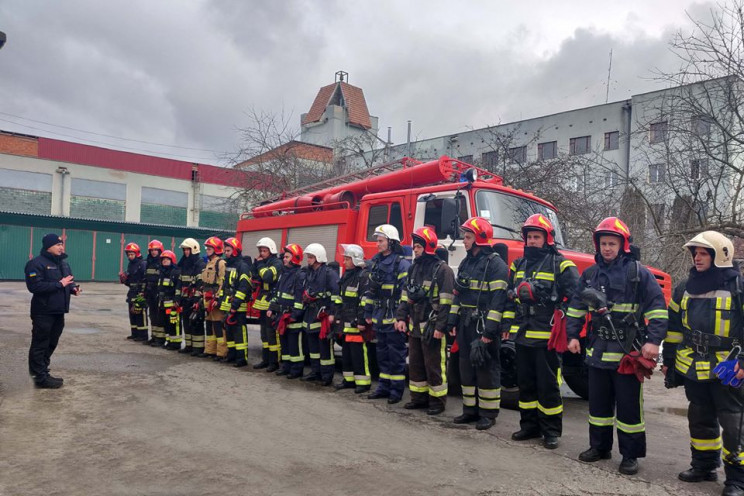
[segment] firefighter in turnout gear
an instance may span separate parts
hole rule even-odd
[[[252,294],[251,279],[251,260],[242,258],[242,245],[237,238],[232,237],[224,240],[224,250],[226,258],[226,273],[219,295],[220,308],[225,314],[224,328],[227,346],[227,353],[224,362],[233,363],[235,367],[243,367],[247,365],[248,354],[247,319],[246,315],[247,303],[250,299]]]
[[[160,275],[160,256],[163,251],[163,244],[158,240],[153,240],[148,243],[148,255],[146,261],[146,276],[145,295],[148,309],[148,313],[151,329],[151,339],[144,343],[153,346],[162,346],[165,342],[165,332],[159,310],[158,295],[158,282]]]
[[[367,397],[370,399],[387,398],[390,405],[400,402],[405,388],[406,346],[407,334],[394,330],[395,316],[410,267],[410,262],[404,258],[398,229],[388,223],[377,227],[373,234],[377,244],[378,253],[372,258],[368,281],[367,300],[365,306],[365,322],[373,326],[377,341],[376,350],[379,369],[379,379],[377,389]]]
[[[534,214],[527,219],[522,228],[522,235],[525,243],[524,256],[513,261],[510,268],[509,287],[510,300],[503,318],[502,338],[515,341],[518,384],[519,388],[520,430],[512,434],[512,439],[518,441],[542,437],[544,446],[549,449],[556,449],[562,432],[562,414],[563,410],[560,388],[561,381],[559,356],[556,351],[548,346],[552,327],[561,325],[564,298],[572,296],[575,290],[579,275],[575,264],[558,253],[555,243],[555,231],[550,221],[543,214]]]
[[[342,302],[339,296],[339,277],[338,272],[327,265],[327,255],[324,247],[317,243],[311,243],[305,248],[304,253],[307,260],[307,270],[302,298],[305,307],[304,316],[305,330],[308,340],[308,348],[311,365],[311,372],[300,380],[307,381],[321,381],[323,386],[331,386],[335,367],[335,359],[333,351],[334,342],[332,334],[333,324],[337,306]]]
[[[690,250],[694,266],[690,270],[689,278],[676,287],[669,305],[669,330],[663,348],[663,367],[667,388],[683,385],[689,402],[688,417],[692,455],[691,468],[679,474],[679,479],[688,482],[717,480],[716,468],[720,466],[722,450],[726,480],[723,495],[744,495],[744,461],[742,429],[742,417],[744,413],[744,395],[742,389],[724,385],[713,372],[718,363],[734,357],[744,341],[742,330],[744,323],[743,300],[739,273],[733,266],[734,247],[731,241],[718,232],[704,231],[684,245]],[[737,378],[744,378],[744,371],[739,367]]]
[[[254,369],[269,368],[268,372],[277,371],[280,352],[277,331],[271,326],[271,321],[267,315],[271,299],[282,268],[282,262],[278,257],[276,244],[272,239],[265,237],[257,241],[258,255],[254,262],[252,274],[254,278],[253,284],[257,288],[252,308],[260,311],[259,321],[262,346],[262,360],[253,366]]]
[[[181,322],[186,346],[178,353],[190,353],[194,356],[201,354],[204,349],[204,314],[200,304],[202,295],[201,290],[201,276],[206,264],[199,254],[200,250],[198,242],[192,238],[187,238],[180,244],[183,254],[177,265],[180,271],[181,291],[180,307],[184,310],[181,314]]]
[[[219,358],[226,356],[227,347],[223,337],[223,324],[224,312],[218,308],[218,292],[224,281],[226,269],[226,262],[222,257],[224,246],[223,241],[216,237],[209,237],[204,244],[208,260],[201,275],[202,285],[203,307],[205,312],[206,328],[206,338],[204,352],[198,356],[218,358],[218,339],[222,344],[219,348]]]
[[[303,256],[303,249],[298,244],[289,244],[284,247],[283,260],[283,266],[275,293],[266,316],[273,321],[275,332],[279,334],[282,364],[276,375],[285,376],[289,379],[295,379],[302,376],[305,357],[303,349],[303,331],[304,325],[303,318],[304,308],[303,297],[305,272],[301,267]]]
[[[401,302],[398,308],[396,318],[396,329],[401,332],[409,332],[408,348],[409,352],[409,387],[412,400],[403,406],[407,409],[427,409],[428,415],[438,415],[444,411],[448,391],[446,373],[446,338],[448,317],[454,296],[454,273],[446,263],[436,256],[438,237],[432,227],[422,227],[412,233],[414,261],[409,271],[408,279],[401,296]]]
[[[161,255],[161,262],[160,275],[158,283],[158,295],[160,314],[162,320],[164,324],[166,336],[166,343],[163,347],[169,350],[180,350],[182,341],[180,326],[180,316],[182,308],[179,304],[181,296],[180,269],[176,265],[177,260],[175,254],[169,250],[165,250]]]
[[[655,362],[658,357],[660,344],[666,335],[668,318],[664,297],[657,281],[648,269],[641,265],[631,245],[630,231],[624,223],[614,216],[601,221],[594,233],[595,257],[596,263],[585,270],[567,311],[568,351],[580,354],[581,348],[579,339],[587,313],[591,313],[591,326],[586,337],[586,360],[588,367],[590,448],[579,455],[580,461],[591,462],[611,458],[613,439],[613,425],[617,426],[619,450],[623,458],[619,468],[620,473],[631,475],[638,472],[637,458],[646,457],[646,442],[641,381],[635,373],[622,370],[623,362],[632,356]]]
[[[501,322],[507,299],[507,283],[508,269],[505,263],[491,247],[490,241],[493,236],[493,227],[485,218],[472,217],[460,226],[467,255],[460,264],[455,285],[455,296],[450,312],[448,326],[456,337],[459,349],[459,369],[461,377],[463,404],[463,414],[453,419],[456,424],[476,422],[476,429],[484,430],[492,427],[499,412],[501,395],[500,380],[500,356]]]
[[[147,264],[143,259],[141,255],[140,248],[136,243],[128,243],[125,247],[124,251],[129,261],[127,271],[119,274],[120,281],[129,288],[127,293],[126,300],[128,308],[131,334],[127,339],[144,342],[148,340],[147,313],[146,315],[147,303],[145,298],[146,282],[146,272]]]
[[[364,297],[367,288],[368,276],[365,266],[364,253],[360,246],[353,244],[340,244],[344,259],[344,272],[339,283],[339,292],[341,299],[341,303],[336,309],[335,320],[337,325],[342,331],[342,364],[343,380],[335,386],[337,390],[348,388],[355,388],[355,393],[359,394],[369,391],[371,386],[371,377],[369,363],[368,347],[365,338],[367,327],[364,317]]]

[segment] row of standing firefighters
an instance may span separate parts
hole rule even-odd
[[[478,430],[491,428],[500,410],[500,345],[506,338],[515,341],[521,427],[511,437],[518,441],[541,437],[544,448],[555,449],[562,433],[562,414],[560,352],[585,353],[589,377],[589,448],[578,456],[586,463],[611,458],[614,426],[617,430],[622,474],[637,474],[638,462],[646,453],[642,382],[655,368],[663,341],[663,370],[666,387],[684,386],[689,403],[691,468],[678,475],[685,482],[716,480],[722,450],[726,479],[723,495],[744,495],[744,459],[741,428],[744,409],[741,390],[719,380],[712,370],[718,365],[736,359],[734,378],[744,378],[744,359],[738,360],[744,316],[739,276],[733,265],[733,244],[714,230],[703,232],[685,244],[694,259],[689,278],[676,287],[668,307],[655,277],[639,261],[628,227],[615,216],[601,221],[594,233],[596,263],[579,275],[576,265],[556,250],[553,227],[546,217],[536,213],[523,224],[524,255],[508,266],[492,244],[493,228],[485,218],[473,217],[460,226],[466,253],[456,275],[438,255],[438,235],[427,226],[413,232],[413,264],[404,255],[396,227],[385,224],[374,231],[379,253],[367,262],[359,245],[339,245],[345,260],[343,275],[328,262],[325,248],[319,244],[284,246],[281,260],[275,242],[267,237],[258,241],[258,258],[243,257],[240,240],[211,238],[205,242],[206,261],[194,239],[184,239],[182,259],[156,241],[149,242],[146,261],[135,243],[125,245],[130,267],[119,277],[128,287],[132,340],[243,366],[248,365],[247,318],[248,303],[259,313],[263,360],[253,366],[284,377],[333,385],[335,341],[342,344],[343,376],[336,389],[353,388],[358,395],[372,390],[368,345],[374,341],[380,378],[369,399],[386,398],[391,405],[402,401],[408,360],[409,409],[425,409],[430,416],[444,412],[447,397],[446,334],[456,338],[464,412],[453,420],[459,424],[474,423]],[[306,347],[309,355],[311,372],[303,376]],[[148,340],[148,315],[152,334]]]

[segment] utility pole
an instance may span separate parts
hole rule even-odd
[[[606,95],[606,99],[605,103],[608,103],[609,99],[610,85],[611,78],[612,58],[612,49],[610,49],[609,56],[608,76],[607,77]]]

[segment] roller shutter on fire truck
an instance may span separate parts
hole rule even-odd
[[[258,240],[264,237],[268,237],[274,240],[278,250],[281,252],[282,246],[281,248],[282,233],[281,229],[274,229],[276,230],[256,231],[248,231],[243,233],[241,241],[243,248],[243,255],[249,255],[255,258],[257,251],[256,244]]]
[[[298,244],[304,249],[311,243],[320,243],[326,250],[328,256],[328,260],[332,261],[335,257],[338,230],[339,226],[335,223],[330,225],[325,225],[305,227],[289,228],[287,231],[287,243],[294,243]]]

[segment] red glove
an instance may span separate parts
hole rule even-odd
[[[200,304],[197,302],[192,305],[192,310],[193,312],[197,312],[199,309]]]
[[[548,350],[554,350],[559,353],[563,353],[567,351],[567,335],[566,328],[567,320],[563,311],[561,310],[554,310],[553,321],[550,337],[547,344]]]
[[[127,281],[128,276],[127,275],[125,272],[120,272],[119,275],[119,279],[121,284],[125,284]]]
[[[231,309],[225,321],[227,325],[237,325],[238,323],[236,317],[236,311],[235,309]]]

